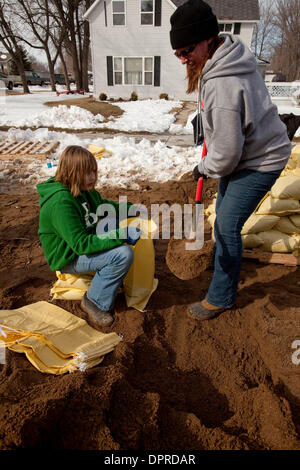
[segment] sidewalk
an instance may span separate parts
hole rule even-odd
[[[134,137],[137,144],[144,138],[154,143],[160,141],[170,146],[176,146],[187,147],[194,146],[193,134],[183,135],[161,134],[152,134],[148,133],[146,134],[122,133],[121,131],[116,133],[109,133],[90,131],[92,132],[80,133],[75,134],[82,139],[97,139],[101,138],[106,139],[113,139],[114,137],[122,135],[129,138]]]

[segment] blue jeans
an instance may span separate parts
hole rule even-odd
[[[113,308],[118,289],[121,285],[133,261],[133,252],[129,245],[125,244],[107,251],[94,253],[87,255],[81,255],[76,258],[68,265],[59,270],[63,273],[85,273],[97,271],[87,292],[88,299],[94,303],[102,310],[108,311]]]
[[[262,172],[250,170],[243,170],[221,178],[219,182],[216,206],[216,218],[214,228],[215,241],[214,254],[214,271],[213,278],[206,296],[206,300],[210,303],[216,306],[226,308],[231,308],[234,304],[237,292],[240,274],[242,255],[242,246],[241,231],[245,222],[253,212],[260,201],[263,197],[270,189],[280,174],[282,170],[267,172]]]

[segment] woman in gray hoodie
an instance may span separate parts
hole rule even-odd
[[[211,319],[224,310],[232,308],[235,302],[240,274],[242,251],[241,229],[262,198],[270,189],[280,174],[290,156],[291,146],[285,125],[281,122],[276,107],[272,103],[262,77],[257,68],[255,57],[244,43],[235,36],[228,34],[218,34],[219,30],[217,20],[209,5],[201,0],[190,0],[178,7],[171,17],[171,25],[170,38],[175,54],[187,68],[188,94],[198,89],[201,103],[201,118],[207,150],[207,154],[193,170],[196,181],[201,176],[215,178],[220,178],[216,206],[214,268],[214,275],[205,299],[189,306],[189,313],[196,319]]]

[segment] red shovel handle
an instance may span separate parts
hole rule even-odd
[[[201,203],[202,196],[203,182],[203,177],[200,177],[198,180],[196,193],[195,202],[197,203]]]
[[[203,181],[203,177],[200,177],[198,180],[196,192],[195,202],[198,204],[201,203],[202,197]],[[202,154],[202,158],[204,158],[205,157],[207,153],[207,149],[205,141],[204,140]]]

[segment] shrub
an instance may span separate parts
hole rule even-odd
[[[107,95],[104,93],[100,93],[99,98],[102,102],[103,101],[107,100]]]
[[[161,99],[163,99],[168,100],[169,98],[167,93],[161,93],[159,97]]]
[[[133,91],[131,94],[130,102],[131,101],[136,101],[138,100],[138,96],[136,92]]]

